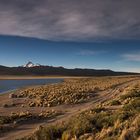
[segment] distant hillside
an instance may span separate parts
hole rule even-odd
[[[52,76],[50,75],[56,76],[54,75],[59,76],[57,75],[62,76],[112,76],[127,75],[138,74],[136,73],[119,72],[115,72],[110,70],[103,70],[87,69],[82,69],[78,68],[74,69],[68,69],[61,67],[44,66],[30,67],[10,67],[0,66],[0,75],[18,75],[18,76],[22,75],[26,75],[43,76]]]

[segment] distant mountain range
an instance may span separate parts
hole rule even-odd
[[[139,74],[137,73],[121,72],[117,72],[110,70],[104,70],[88,69],[80,69],[82,68],[69,69],[62,67],[45,66],[43,65],[37,64],[31,63],[33,62],[28,62],[28,63],[22,66],[16,67],[12,67],[0,66],[0,75],[13,75],[17,76],[24,75],[43,76],[113,76],[126,75]]]

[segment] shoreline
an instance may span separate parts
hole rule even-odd
[[[7,76],[9,75],[1,76],[0,74],[0,80],[22,80],[26,79],[24,80],[28,79],[26,80],[31,79],[59,79],[57,78],[61,79],[62,77],[62,79],[75,78],[93,78],[91,77],[86,77],[82,76],[84,77],[80,76],[13,76],[11,75]]]
[[[0,92],[0,96],[4,95],[5,94],[11,94],[9,93],[14,92],[20,89],[11,89],[13,90],[9,90],[2,92]]]
[[[21,80],[36,79],[72,79],[70,78],[74,79],[73,78],[79,79],[77,78],[93,78],[108,77],[140,77],[140,75],[127,75],[113,76],[31,76],[33,75],[26,76],[28,75],[24,76],[20,76],[6,75],[0,75],[0,80]]]

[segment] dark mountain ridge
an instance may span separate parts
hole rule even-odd
[[[25,75],[42,76],[111,76],[128,75],[134,75],[139,73],[122,72],[117,72],[110,70],[105,70],[88,69],[74,68],[76,69],[69,69],[62,67],[45,66],[40,65],[42,66],[28,67],[12,67],[0,66],[0,75],[13,75],[18,76],[16,75],[20,76],[21,74],[21,76]]]

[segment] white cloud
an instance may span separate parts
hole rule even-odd
[[[121,56],[125,59],[123,60],[131,61],[135,61],[140,62],[140,51],[139,53],[125,54],[124,54]]]
[[[95,50],[82,50],[76,54],[80,55],[87,56],[100,54],[105,53],[107,52],[103,50],[97,50],[99,51]]]

